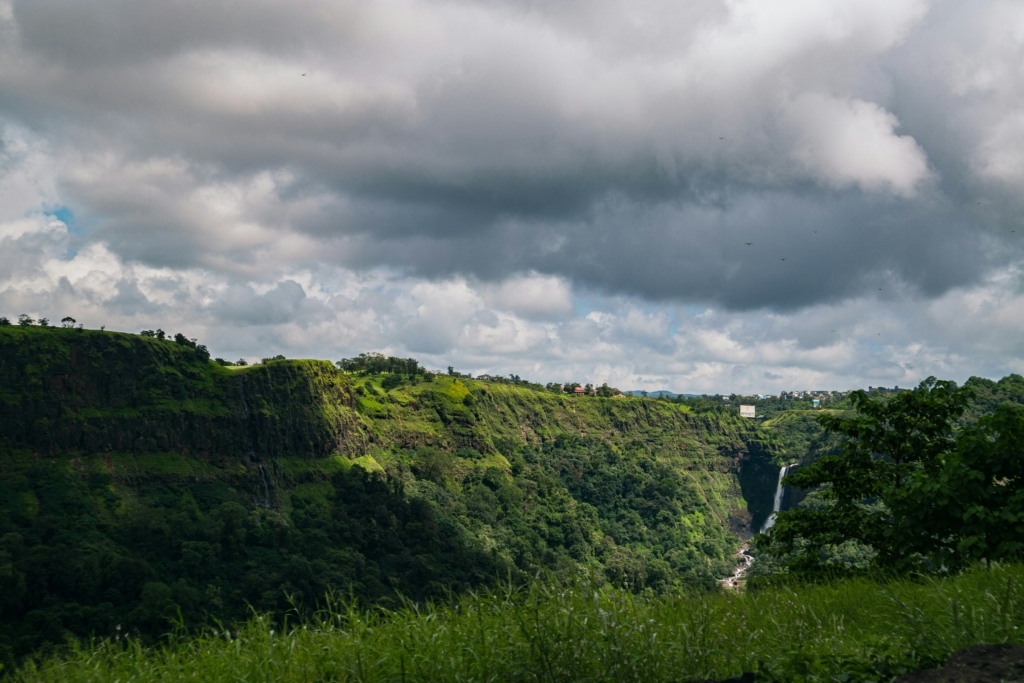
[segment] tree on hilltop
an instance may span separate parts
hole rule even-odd
[[[25,314],[18,315],[18,326],[29,326],[33,325],[35,321],[29,315]]]

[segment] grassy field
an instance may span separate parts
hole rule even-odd
[[[958,649],[981,642],[1024,642],[1024,565],[978,568],[953,578],[879,581],[857,579],[819,585],[779,586],[749,592],[648,596],[584,586],[552,588],[540,583],[522,591],[507,590],[460,597],[445,606],[368,611],[344,606],[322,611],[315,620],[299,627],[276,628],[259,617],[236,632],[210,632],[200,637],[171,637],[162,647],[148,648],[126,639],[74,646],[65,655],[27,664],[8,678],[13,681],[614,681],[677,681],[725,677],[756,670],[765,681],[886,681],[904,671],[933,666]]]

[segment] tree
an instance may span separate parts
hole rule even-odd
[[[151,330],[143,330],[140,332],[140,336],[145,337],[152,338],[156,336],[156,335],[155,331]]]
[[[61,324],[62,328],[69,329],[74,327],[77,321],[73,317],[67,316],[61,319]]]
[[[163,330],[158,328],[155,333],[156,338],[159,340],[163,340],[166,338],[166,334]]]
[[[196,339],[190,339],[181,333],[174,334],[174,342],[180,345],[187,346],[195,349],[197,345]]]
[[[18,326],[30,326],[34,324],[35,320],[26,314],[22,314],[18,316]]]
[[[39,326],[44,327],[49,327],[49,322],[48,318],[44,317],[39,319],[38,324]]]
[[[964,429],[958,434],[955,450],[946,457],[941,470],[934,476],[911,478],[895,511],[907,520],[909,526],[930,538],[942,540],[943,559],[948,565],[955,566],[979,560],[999,560],[1019,557],[1024,550],[1024,408],[1018,405],[1004,404],[997,407],[992,415],[980,417],[976,425]]]
[[[237,366],[247,366],[248,364],[244,358],[241,358],[235,362],[236,367]]]
[[[956,425],[974,396],[972,390],[930,377],[915,389],[872,399],[863,391],[852,392],[850,399],[858,414],[848,419],[830,413],[817,418],[827,430],[845,437],[840,455],[827,456],[787,477],[785,483],[805,489],[818,488],[825,505],[780,513],[769,535],[757,538],[758,546],[783,557],[793,571],[808,573],[822,571],[831,548],[853,541],[874,551],[874,565],[898,570],[955,568],[976,560],[1009,558],[1024,549],[1024,466],[1019,456],[1024,448],[1024,408],[1001,405],[994,415],[981,418],[976,426],[956,431]]]
[[[210,354],[207,347],[202,344],[197,344],[195,347],[196,353],[200,360],[205,361],[210,360]]]
[[[420,475],[437,483],[441,483],[454,472],[456,463],[454,456],[434,446],[424,446],[417,449],[413,462],[413,467]]]
[[[11,324],[10,320],[6,317],[4,316],[0,316],[0,326],[10,326]]]

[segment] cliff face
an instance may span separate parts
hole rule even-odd
[[[440,378],[430,383],[408,384],[388,393],[371,379],[359,379],[358,397],[351,377],[324,361],[279,361],[257,366],[225,368],[200,358],[191,347],[129,334],[79,330],[0,327],[0,452],[23,450],[49,457],[160,453],[205,461],[229,470],[238,462],[248,474],[233,472],[232,479],[258,476],[254,464],[271,464],[280,459],[326,459],[337,455],[350,462],[369,457],[378,465],[395,459],[394,455],[430,445],[455,454],[465,451],[502,456],[506,463],[521,447],[539,448],[565,434],[606,443],[618,448],[641,449],[688,477],[718,520],[727,520],[731,531],[745,538],[770,515],[777,468],[773,460],[779,449],[755,423],[732,416],[691,415],[681,407],[653,400],[582,398],[536,391],[507,384]],[[472,466],[472,458],[459,458],[464,470]]]
[[[0,327],[0,453],[22,450],[49,457],[160,453],[205,461],[230,470],[234,462],[249,467],[248,476],[258,476],[252,464],[270,464],[282,458],[315,460],[339,456],[351,462],[368,456],[386,464],[397,453],[431,445],[456,454],[461,450],[503,456],[506,462],[522,446],[541,448],[564,434],[607,443],[617,448],[641,449],[688,476],[718,519],[726,519],[731,531],[745,537],[770,515],[777,467],[771,461],[778,449],[755,423],[732,416],[692,415],[677,406],[652,400],[579,398],[507,385],[446,378],[385,392],[372,380],[359,380],[358,397],[351,377],[325,361],[278,361],[256,366],[225,368],[200,358],[191,347],[135,335],[70,329]],[[466,468],[473,458],[460,458]]]
[[[172,452],[191,457],[219,460],[247,459],[252,451],[267,459],[286,454],[313,458],[360,449],[358,438],[351,438],[357,423],[347,379],[326,362],[302,361],[227,369],[199,358],[191,347],[133,335],[90,331],[9,327],[0,331],[0,449],[25,449],[44,455],[72,454]]]

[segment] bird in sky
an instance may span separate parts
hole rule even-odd
[[[779,259],[782,261],[783,261],[787,260],[784,258]]]
[[[307,75],[306,73],[302,73],[301,76],[303,76],[303,77]]]
[[[744,243],[748,246],[752,245],[752,242],[746,242]]]

